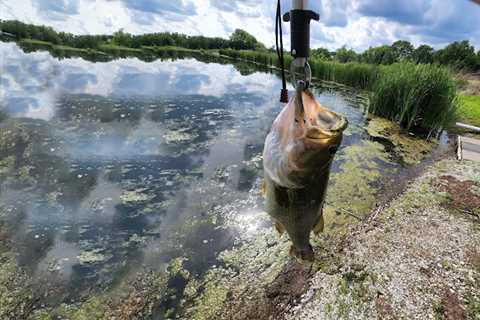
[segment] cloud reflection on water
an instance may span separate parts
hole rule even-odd
[[[159,60],[151,62],[144,62],[135,58],[119,60],[103,63],[90,63],[79,58],[71,59],[57,60],[45,52],[25,53],[13,43],[0,43],[0,51],[2,55],[2,69],[0,97],[0,103],[12,116],[22,116],[49,120],[55,113],[55,102],[59,96],[64,94],[79,93],[107,96],[156,96],[167,95],[171,96],[199,94],[220,97],[226,94],[250,91],[263,92],[268,88],[273,88],[278,83],[277,79],[266,74],[255,73],[247,77],[240,75],[232,65],[208,64],[200,64],[194,60],[190,59],[165,63]]]
[[[47,121],[17,119],[36,140],[29,142],[37,146],[20,159],[36,174],[37,184],[13,193],[11,184],[0,195],[0,204],[12,202],[25,213],[15,234],[20,264],[29,266],[37,278],[52,277],[69,284],[62,289],[107,286],[129,266],[136,270],[141,262],[151,267],[161,265],[180,255],[189,256],[189,269],[200,273],[215,262],[217,253],[232,246],[234,232],[245,232],[251,237],[260,227],[257,217],[264,216],[257,203],[256,184],[261,175],[261,154],[265,135],[282,104],[278,103],[280,79],[272,74],[256,72],[244,76],[231,65],[186,60],[144,62],[134,58],[101,63],[93,63],[78,59],[57,60],[42,52],[25,54],[13,44],[1,43],[2,65],[0,104],[12,117],[40,118]],[[340,95],[321,94],[320,98],[332,107],[361,119],[361,113],[354,110]],[[236,213],[239,219],[232,221],[242,228],[224,227],[221,220],[213,222],[211,218]],[[42,136],[34,131],[41,127]]]

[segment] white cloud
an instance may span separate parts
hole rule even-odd
[[[0,5],[0,19],[17,19],[30,23],[50,25],[57,29],[79,34],[111,33],[121,28],[128,32],[136,34],[141,33],[166,31],[197,35],[228,37],[234,29],[241,28],[251,33],[268,46],[274,45],[274,21],[276,6],[273,0],[188,0],[174,1],[152,0],[42,0],[1,0]],[[321,18],[320,23],[312,22],[312,46],[322,46],[332,49],[345,45],[357,50],[362,50],[374,45],[387,44],[400,39],[406,39],[416,44],[427,43],[437,47],[456,40],[469,39],[475,46],[480,47],[480,29],[475,26],[480,19],[480,7],[469,1],[416,0],[394,2],[383,0],[310,0],[311,7],[320,13]],[[284,40],[287,50],[289,45],[288,25],[284,24]],[[291,0],[282,0],[283,11],[289,10]]]

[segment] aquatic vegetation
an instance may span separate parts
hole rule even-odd
[[[358,145],[349,146],[341,150],[338,154],[338,159],[341,163],[339,172],[333,172],[330,178],[331,182],[327,190],[327,196],[324,216],[327,230],[336,230],[342,226],[357,221],[354,217],[350,216],[345,212],[350,212],[362,219],[375,207],[377,199],[377,193],[381,185],[378,183],[382,175],[386,169],[380,169],[391,162],[383,146],[379,143],[371,141],[365,141]]]
[[[168,145],[169,144],[170,144],[178,142],[190,141],[197,137],[187,132],[185,132],[181,130],[176,130],[178,131],[170,131],[164,134],[163,137]]]
[[[446,68],[435,65],[417,65],[410,63],[398,63],[381,68],[381,74],[372,89],[370,111],[375,114],[399,123],[403,127],[407,129],[420,128],[427,130],[429,136],[437,134],[441,130],[450,126],[456,119],[457,100],[455,80]]]
[[[5,319],[10,319],[28,316],[31,313],[34,301],[34,294],[29,286],[29,281],[28,277],[23,270],[20,270],[16,262],[13,254],[9,252],[4,248],[2,243],[0,243],[0,318]],[[2,227],[0,223],[0,228]]]
[[[374,117],[368,121],[367,132],[371,137],[380,138],[392,144],[394,148],[392,151],[397,156],[401,157],[403,162],[410,165],[418,163],[426,157],[431,152],[433,148],[437,146],[437,142],[433,141],[429,141],[409,134],[406,132],[397,124],[384,118]]]
[[[93,249],[95,250],[84,251],[78,256],[77,257],[80,263],[83,264],[93,264],[103,262],[109,258],[109,256],[104,254],[104,250],[102,249]]]
[[[127,203],[134,202],[132,203],[139,202],[144,202],[150,200],[153,196],[143,193],[146,189],[137,189],[139,190],[124,191],[122,195],[120,195],[120,198],[123,203]]]
[[[106,319],[107,309],[107,301],[102,297],[92,297],[80,305],[74,305],[62,304],[58,307],[53,310],[40,310],[34,313],[34,314],[31,318],[34,320],[49,320],[58,319],[59,317],[74,320]]]
[[[203,280],[203,291],[200,297],[194,301],[194,307],[189,309],[187,313],[189,319],[196,320],[207,320],[211,319],[219,313],[223,309],[223,305],[226,301],[229,290],[228,283],[228,278],[229,272],[225,271],[212,269],[212,270],[208,272]]]
[[[262,291],[265,285],[271,283],[279,274],[289,259],[287,250],[289,243],[285,237],[280,239],[272,228],[260,232],[258,236],[238,245],[235,249],[223,251],[218,258],[224,263],[225,267],[212,267],[200,281],[199,287],[205,289],[197,295],[192,306],[186,310],[187,317],[194,319],[209,319],[213,316],[226,315],[228,311],[235,313],[235,311],[226,309],[226,303],[240,297],[247,304],[254,304],[261,301],[248,301],[248,296],[253,297],[258,293]],[[243,305],[243,312],[247,312],[249,306]],[[241,296],[247,292],[247,297]],[[265,214],[265,220],[269,217]]]
[[[14,168],[15,164],[15,156],[11,155],[11,156],[4,157],[4,158],[0,160],[0,178],[2,178],[2,180],[11,173]]]

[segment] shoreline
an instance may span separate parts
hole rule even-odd
[[[393,318],[473,319],[480,314],[480,218],[462,213],[456,205],[450,206],[448,202],[450,195],[442,185],[446,183],[446,189],[467,183],[472,179],[478,190],[471,194],[473,201],[480,201],[480,165],[472,162],[458,162],[452,159],[444,159],[430,165],[389,203],[374,210],[366,221],[350,228],[346,234],[338,237],[323,235],[313,241],[317,259],[312,268],[298,265],[282,253],[283,267],[276,266],[276,276],[272,277],[271,270],[267,269],[259,273],[261,279],[265,272],[271,280],[258,288],[259,281],[240,276],[234,280],[248,281],[243,292],[227,284],[231,294],[216,306],[211,306],[217,313],[192,313],[192,319],[352,319]],[[206,295],[197,300],[199,305],[210,298]]]

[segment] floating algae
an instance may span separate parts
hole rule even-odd
[[[211,319],[221,311],[229,293],[228,278],[229,272],[225,270],[220,270],[212,269],[205,275],[203,285],[203,291],[200,297],[194,300],[194,306],[186,313],[189,319],[196,320],[207,320]]]
[[[379,143],[371,141],[364,141],[359,144],[346,147],[339,152],[338,158],[341,163],[339,172],[334,172],[331,176],[331,184],[327,192],[327,205],[325,208],[325,221],[327,230],[336,228],[348,223],[354,222],[356,219],[344,212],[350,212],[361,218],[365,217],[375,206],[377,195],[381,185],[377,183],[386,171],[394,172],[395,168],[385,169],[387,165],[391,163],[385,150],[384,146]]]
[[[84,251],[78,256],[77,257],[80,263],[83,264],[93,264],[103,262],[109,259],[111,256],[104,254],[104,249],[93,249],[95,250]]]
[[[168,145],[169,144],[180,142],[183,142],[192,140],[196,137],[195,136],[187,132],[183,132],[180,130],[176,130],[178,131],[170,131],[163,135],[163,137]]]
[[[4,252],[5,248],[1,248],[2,244],[0,242],[0,319],[17,319],[23,317],[27,317],[31,311],[32,304],[34,299],[34,295],[29,286],[29,278],[23,271],[19,269],[13,254],[8,252]]]
[[[403,159],[404,163],[411,165],[418,163],[425,158],[428,154],[436,145],[436,143],[431,141],[410,135],[408,133],[401,129],[399,125],[384,118],[374,117],[368,122],[367,131],[371,137],[385,139],[392,143],[394,147],[394,152]]]
[[[153,197],[144,193],[142,193],[148,189],[136,189],[138,190],[124,191],[122,195],[120,195],[120,198],[123,203],[128,203],[145,202],[151,199]]]
[[[0,160],[0,177],[2,180],[14,170],[15,163],[16,159],[15,156],[11,155],[12,156],[8,156]]]

